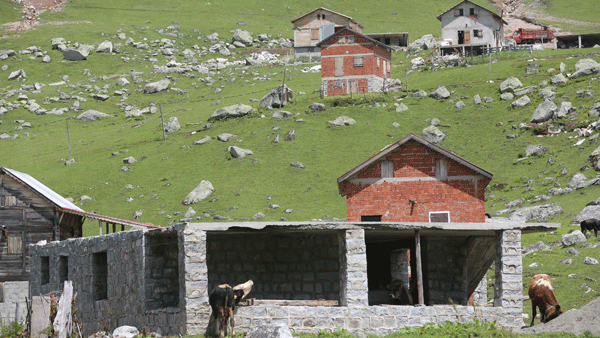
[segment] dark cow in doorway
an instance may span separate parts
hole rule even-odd
[[[598,237],[598,231],[600,231],[600,220],[592,218],[592,219],[583,220],[580,224],[581,228],[581,232],[585,235],[587,231],[593,231],[596,238]]]
[[[227,284],[222,284],[215,287],[209,294],[209,304],[212,309],[212,317],[216,322],[217,327],[220,337],[224,337],[228,328],[228,323],[231,327],[231,336],[235,337],[234,326],[235,326],[234,315],[236,308],[240,302],[250,291],[253,285],[253,281],[249,280],[248,282],[232,287]]]
[[[410,292],[401,280],[397,279],[395,279],[385,287],[390,291],[389,297],[390,296],[393,305],[413,305],[413,299]]]

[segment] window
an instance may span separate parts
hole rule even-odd
[[[107,252],[99,252],[93,254],[92,259],[92,294],[94,300],[102,300],[107,299],[108,272],[107,257]]]
[[[63,285],[65,280],[66,282],[69,278],[68,277],[68,256],[60,256],[59,259],[59,280],[62,286],[62,283]]]
[[[447,162],[446,158],[439,158],[435,160],[435,177],[439,179],[446,179],[448,175],[448,169]]]
[[[364,215],[362,216],[361,217],[361,222],[381,222],[382,215]]]
[[[474,30],[473,32],[473,36],[476,37],[482,38],[483,36],[483,31],[481,30]]]
[[[469,15],[472,16],[476,16],[477,14],[476,8],[469,8]]]
[[[363,67],[363,56],[355,56],[354,59],[354,67]]]
[[[338,39],[338,43],[341,44],[345,44],[346,38],[345,36],[339,36]]]
[[[454,14],[455,17],[462,16],[464,16],[464,12],[462,8],[460,9],[455,9]]]
[[[390,178],[394,177],[393,162],[394,161],[391,161],[385,160],[381,162],[381,177],[384,178]]]
[[[325,20],[325,16],[323,13],[321,16],[321,20]]]
[[[317,19],[320,20],[321,19],[321,15],[319,14],[317,14]]]
[[[0,196],[0,205],[3,206],[9,207],[11,206],[15,206],[16,204],[16,197],[14,196]]]
[[[341,88],[342,86],[342,80],[335,80],[334,85],[335,88]]]
[[[380,65],[381,61],[378,57],[377,59],[377,68],[380,68]]]
[[[49,258],[48,256],[42,256],[40,257],[41,265],[41,275],[40,282],[41,280],[41,285],[44,285],[49,284],[50,279]]]
[[[432,222],[438,222],[449,223],[450,221],[450,214],[448,211],[444,211],[442,212],[429,212],[429,221]]]
[[[8,236],[7,250],[8,250],[7,254],[12,255],[21,255],[22,253],[22,238],[19,236]]]
[[[319,40],[319,30],[318,28],[314,28],[310,30],[311,38],[311,40]]]
[[[353,36],[347,36],[347,43],[349,44],[353,44],[355,41],[355,36],[351,35]]]

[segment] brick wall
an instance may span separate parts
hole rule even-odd
[[[356,178],[346,181],[347,207],[347,219],[351,222],[360,221],[362,215],[382,215],[382,222],[429,222],[429,212],[442,211],[450,211],[450,222],[485,222],[485,188],[490,180],[455,161],[448,159],[448,180],[435,180],[435,159],[445,156],[417,142],[409,142],[388,156],[387,160],[393,160],[394,178],[403,178],[407,180],[381,180],[381,162],[376,162],[358,174]],[[418,201],[413,205],[409,200]]]

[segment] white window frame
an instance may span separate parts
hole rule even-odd
[[[364,57],[362,56],[354,56],[354,67],[363,67],[364,65]]]
[[[450,213],[449,211],[431,211],[428,213],[429,217],[429,222],[432,222],[431,219],[432,214],[442,214],[446,213],[447,214],[448,222],[449,223],[451,222]]]

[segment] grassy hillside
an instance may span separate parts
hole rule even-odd
[[[216,190],[208,199],[192,206],[203,221],[212,221],[216,215],[235,220],[247,220],[260,211],[269,219],[297,221],[346,217],[345,198],[338,194],[336,179],[387,145],[412,132],[419,135],[433,117],[440,119],[447,137],[440,145],[495,174],[487,195],[487,209],[492,213],[505,208],[506,202],[525,197],[525,206],[554,202],[562,207],[565,213],[546,220],[564,225],[557,233],[523,236],[524,247],[541,240],[550,245],[575,228],[568,226],[573,217],[600,194],[600,187],[593,186],[541,202],[535,201],[553,187],[565,187],[574,174],[582,171],[589,180],[597,175],[587,157],[599,145],[588,142],[574,146],[579,137],[576,131],[541,138],[517,125],[529,122],[536,106],[544,100],[536,92],[529,95],[533,103],[523,108],[509,109],[510,101],[500,101],[499,82],[516,75],[526,86],[537,85],[556,74],[562,61],[570,74],[581,57],[600,58],[593,50],[542,51],[532,55],[509,53],[494,56],[490,84],[488,59],[477,58],[466,61],[472,66],[415,71],[407,76],[410,92],[421,88],[429,93],[442,84],[453,92],[451,99],[462,100],[467,106],[458,110],[450,100],[405,97],[404,92],[355,97],[336,106],[335,98],[322,99],[316,91],[320,86],[320,74],[301,72],[308,65],[231,66],[205,74],[194,72],[167,75],[153,72],[153,67],[165,65],[170,59],[160,52],[161,39],[174,39],[176,61],[184,61],[183,51],[191,49],[199,63],[222,56],[202,50],[213,45],[205,37],[217,31],[222,41],[230,42],[234,28],[269,34],[271,39],[293,38],[291,20],[321,5],[353,17],[365,25],[365,32],[409,31],[411,39],[429,33],[439,35],[439,22],[434,17],[455,4],[456,0],[419,3],[412,1],[384,1],[360,4],[354,1],[245,1],[243,7],[232,1],[125,1],[73,0],[57,12],[46,12],[40,16],[42,26],[2,40],[0,49],[15,49],[18,54],[0,62],[7,69],[0,71],[0,106],[17,103],[21,106],[0,116],[0,135],[6,133],[11,139],[0,140],[0,165],[28,173],[65,197],[72,197],[84,210],[129,219],[136,210],[144,210],[140,221],[166,226],[182,218],[188,207],[181,204],[184,198],[202,180],[211,181]],[[525,280],[537,273],[552,273],[558,298],[566,308],[577,307],[598,296],[597,291],[585,293],[583,282],[600,291],[598,282],[584,281],[583,277],[600,278],[597,266],[583,265],[585,255],[599,259],[598,248],[577,248],[581,253],[570,266],[556,262],[570,256],[564,248],[556,247],[551,251],[524,256]],[[294,100],[284,109],[295,114],[290,120],[271,119],[272,111],[257,109],[247,117],[217,122],[207,131],[202,130],[210,115],[218,108],[241,103],[257,108],[259,99],[284,80],[294,91]],[[124,45],[117,32],[150,45],[149,50],[122,45],[112,54],[92,53],[86,61],[64,62],[62,53],[51,49],[50,38],[61,37],[73,43],[97,44],[106,39]],[[600,94],[598,77],[584,77],[556,87],[556,101],[565,96],[579,112],[566,119],[553,122],[553,129],[568,123],[585,126],[597,119],[588,117],[588,110],[597,98],[582,98],[578,91],[587,90]],[[159,113],[126,119],[124,105],[142,108],[160,102],[165,120],[176,116],[183,128],[163,141]],[[90,108],[116,117],[89,122],[69,119],[71,150],[77,163],[66,167],[63,162],[69,158],[66,120]],[[85,99],[79,110],[60,115],[37,115],[23,107],[32,99],[46,109],[71,107],[77,96]],[[428,57],[430,53],[410,54],[400,52],[393,55],[393,76],[404,81],[405,63],[416,56]],[[142,94],[146,83],[170,77],[172,89],[155,94]],[[541,143],[551,151],[519,162],[526,146]],[[53,59],[48,63],[19,51],[35,44]],[[232,144],[255,152],[244,159],[233,159],[226,150]],[[342,115],[355,118],[357,125],[337,128],[326,123]],[[0,21],[12,20],[8,14],[15,4],[0,0]],[[19,69],[26,70],[26,81],[7,80],[9,73]],[[309,104],[322,101],[328,108],[319,114],[308,111]],[[252,48],[238,49],[227,60],[243,60]],[[473,105],[474,95],[493,97],[492,103]],[[84,235],[97,234],[97,223],[85,223]],[[122,172],[123,159],[130,155],[138,161]],[[225,144],[215,138],[223,132],[237,135]],[[45,84],[40,90],[19,92],[23,85]],[[396,114],[394,104],[402,101],[410,110]],[[539,65],[540,73],[529,76],[525,72],[533,64]],[[193,145],[206,134],[213,138],[207,145]],[[109,94],[107,101],[96,101],[90,94]],[[294,129],[296,139],[286,142],[283,136]],[[305,170],[290,166],[291,161],[299,161],[306,166]],[[116,84],[119,76],[132,83],[123,87]],[[82,195],[92,196],[93,201],[79,202]],[[128,89],[125,96],[114,95],[116,90]],[[518,139],[508,139],[505,135],[519,133]],[[539,267],[529,268],[530,263],[540,263]],[[33,125],[20,129],[23,122]],[[64,80],[66,84],[49,85]]]

